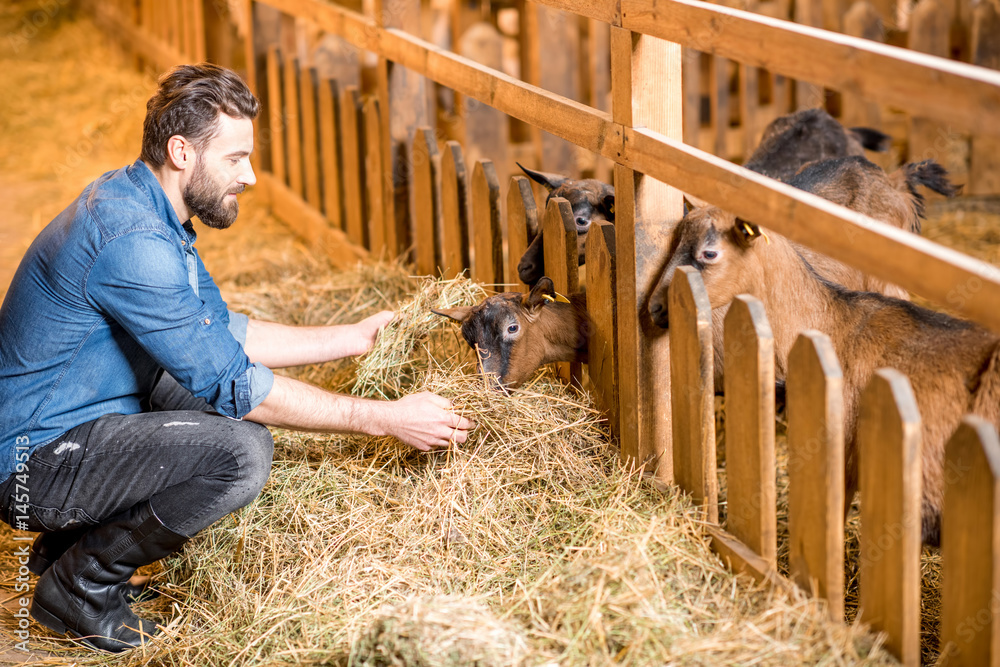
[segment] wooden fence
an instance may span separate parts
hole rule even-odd
[[[542,5],[609,25],[612,110],[604,112],[508,75],[418,38],[409,30],[419,22],[418,2],[376,3],[372,17],[318,0],[246,0],[245,62],[248,79],[268,111],[256,122],[258,186],[275,213],[306,238],[334,253],[409,255],[420,273],[470,271],[475,280],[517,286],[515,265],[533,229],[545,230],[545,264],[559,291],[571,292],[579,286],[572,215],[564,199],[539,207],[524,176],[511,177],[505,194],[490,159],[467,160],[463,146],[430,120],[426,102],[430,81],[615,162],[616,223],[596,225],[587,240],[586,282],[594,325],[588,377],[616,432],[626,464],[645,466],[658,482],[675,482],[702,504],[715,547],[735,568],[777,582],[773,339],[761,304],[748,296],[737,299],[727,315],[725,343],[734,372],[726,372],[728,508],[725,530],[719,525],[709,304],[697,272],[681,269],[671,286],[670,335],[654,328],[644,306],[662,268],[673,226],[682,214],[681,189],[1000,331],[1000,270],[730,163],[683,142],[682,46],[928,118],[984,141],[1000,141],[1000,73],[695,0],[543,0]],[[919,662],[919,462],[913,399],[903,375],[882,370],[867,391],[860,437],[882,443],[865,449],[862,472],[862,554],[869,545],[880,554],[864,564],[860,587],[863,619],[887,633],[889,648],[907,664]],[[799,337],[788,369],[790,575],[797,584],[827,599],[834,618],[843,616],[843,378],[827,337],[813,332]],[[1000,664],[1000,617],[992,612],[1000,591],[1000,444],[992,427],[970,416],[948,445],[943,553],[942,647],[956,664]],[[95,15],[127,45],[161,70],[199,54],[153,30],[145,18],[152,0],[94,4]],[[303,23],[378,58],[372,96],[319,73],[296,41]],[[565,368],[566,377],[580,377],[580,369]]]

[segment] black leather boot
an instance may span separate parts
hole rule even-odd
[[[188,538],[173,532],[161,523],[146,501],[89,530],[46,570],[37,583],[30,611],[34,619],[57,633],[68,633],[94,648],[116,653],[138,646],[149,636],[158,632],[155,623],[141,619],[132,612],[124,598],[124,587],[137,568],[167,556],[180,548]]]
[[[91,527],[86,525],[82,528],[39,534],[34,541],[29,554],[27,566],[30,572],[40,576],[71,546],[77,542]],[[125,583],[123,590],[126,601],[130,604],[142,601],[147,601],[159,597],[160,593],[154,589],[149,588],[148,581],[142,584]]]

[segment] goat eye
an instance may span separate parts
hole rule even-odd
[[[517,324],[511,324],[507,329],[508,334],[513,334],[517,332],[519,329],[519,325]]]
[[[718,256],[718,252],[713,250],[705,250],[703,254],[704,259],[710,260],[714,259]]]

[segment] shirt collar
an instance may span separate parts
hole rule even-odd
[[[194,243],[197,236],[190,219],[181,223],[171,203],[161,185],[152,172],[142,159],[138,159],[126,169],[129,178],[134,183],[146,194],[156,211],[167,224],[172,229],[189,245]]]

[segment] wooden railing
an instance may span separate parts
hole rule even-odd
[[[259,187],[279,218],[330,254],[410,256],[419,272],[452,275],[467,269],[479,281],[517,286],[516,263],[527,244],[529,229],[544,229],[546,268],[560,292],[572,292],[582,283],[575,259],[576,229],[567,202],[556,199],[540,210],[524,177],[513,177],[505,194],[490,159],[467,164],[461,143],[443,140],[421,109],[425,78],[615,162],[616,224],[597,224],[587,239],[586,284],[594,327],[587,376],[618,437],[624,461],[646,467],[660,482],[675,482],[704,506],[706,521],[717,524],[718,506],[709,303],[697,272],[681,271],[671,285],[670,336],[652,326],[645,304],[662,268],[673,226],[680,217],[682,190],[945,306],[1000,333],[1000,271],[989,265],[730,163],[682,142],[681,45],[911,111],[983,137],[1000,136],[1000,73],[693,0],[543,0],[542,4],[610,23],[613,104],[611,114],[547,91],[431,44],[411,33],[415,3],[377,4],[374,18],[319,0],[247,0],[247,78],[267,109],[257,123]],[[881,483],[863,478],[862,546],[875,543],[881,555],[861,576],[862,617],[888,634],[890,648],[908,664],[919,659],[919,523],[912,520],[920,490],[911,398],[901,375],[885,371],[869,387],[861,436],[882,443],[866,449],[861,470],[879,471]],[[793,350],[788,370],[791,580],[828,599],[833,616],[843,617],[843,381],[829,342],[822,334],[803,335]],[[735,567],[782,584],[776,570],[773,342],[762,306],[743,296],[729,309],[725,343],[733,372],[726,372],[727,528],[710,527],[715,548]],[[997,491],[1000,480],[1000,443],[991,427],[969,417],[949,444],[947,464],[962,472],[947,480],[944,540],[942,646],[960,663],[996,662],[997,621],[973,622],[1000,592]],[[373,96],[318,74],[288,36],[298,20],[379,57]],[[97,15],[126,44],[161,69],[195,57],[116,6],[98,3]],[[879,539],[884,525],[902,526],[887,545]],[[579,382],[583,370],[567,366],[559,372]]]

